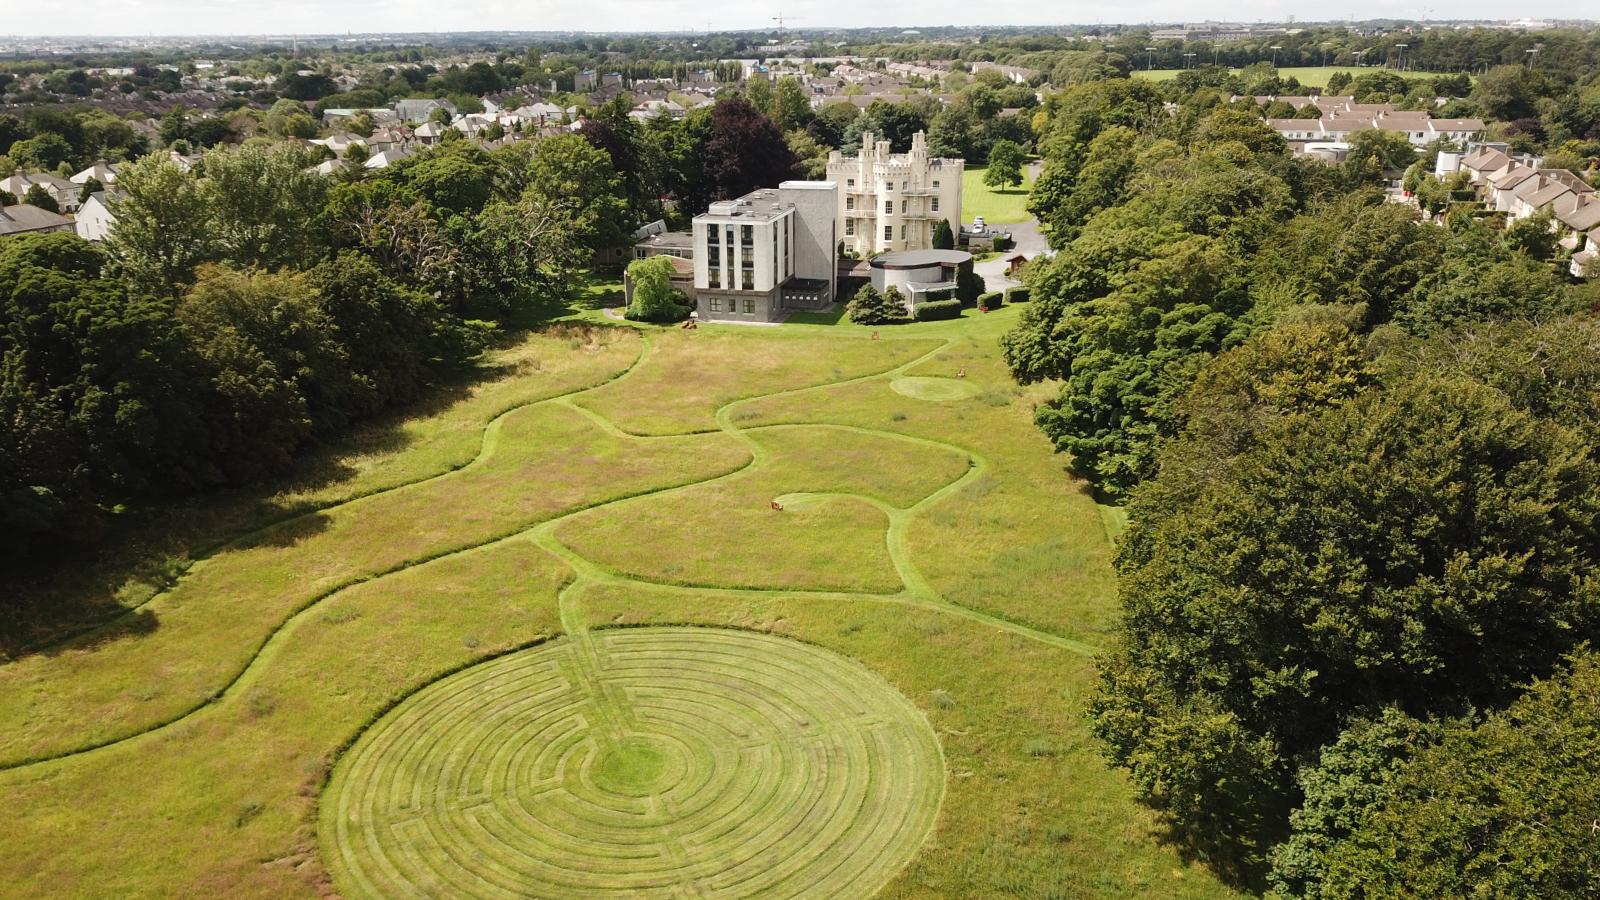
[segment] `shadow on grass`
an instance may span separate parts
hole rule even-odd
[[[797,310],[791,313],[787,319],[786,323],[797,324],[822,325],[837,325],[843,320],[845,313],[845,305],[841,303],[836,303],[827,309],[817,311]]]
[[[0,552],[0,567],[5,573],[5,594],[0,597],[0,663],[61,647],[80,647],[85,640],[105,641],[148,632],[159,623],[141,607],[176,583],[194,562],[228,546],[289,546],[327,527],[314,504],[280,499],[285,495],[306,495],[346,481],[357,475],[350,458],[402,452],[419,438],[405,426],[412,420],[436,415],[467,399],[479,384],[516,374],[517,364],[479,366],[443,377],[414,402],[369,420],[324,443],[305,448],[287,473],[267,482],[185,498],[133,500],[112,516],[93,541],[67,542],[9,558]],[[516,342],[523,331],[538,330],[547,319],[534,313],[529,328],[507,329],[504,344]],[[574,341],[599,325],[555,324],[548,328],[571,331]],[[542,310],[553,317],[566,307],[551,303]]]

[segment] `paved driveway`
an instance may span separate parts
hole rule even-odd
[[[1039,230],[1037,220],[1000,227],[1010,230],[1015,245],[1013,249],[991,260],[975,263],[974,272],[984,278],[987,290],[1001,290],[1021,283],[1006,275],[1007,264],[1005,257],[1019,251],[1031,260],[1041,254],[1049,254],[1048,245]]]

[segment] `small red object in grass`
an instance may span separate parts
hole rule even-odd
[[[780,511],[783,510],[783,505],[777,500],[775,499],[770,501],[771,509]]]
[[[979,309],[980,313],[986,313],[990,310],[985,306],[980,306]]]

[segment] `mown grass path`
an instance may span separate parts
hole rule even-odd
[[[988,630],[996,641],[1012,640],[1034,645],[1041,654],[1062,650],[1083,660],[1095,651],[1095,643],[1012,617],[1007,609],[981,609],[949,599],[919,565],[916,553],[929,551],[910,535],[913,528],[957,496],[983,492],[997,469],[990,457],[956,437],[948,440],[854,422],[751,422],[755,417],[747,412],[753,405],[790,400],[814,408],[826,420],[832,398],[818,392],[869,388],[891,394],[889,384],[906,377],[942,379],[937,373],[911,375],[942,359],[958,341],[947,337],[935,343],[914,337],[876,342],[868,346],[896,349],[894,365],[825,381],[742,396],[719,396],[702,419],[710,426],[691,425],[684,433],[667,434],[661,422],[647,419],[639,430],[619,424],[605,404],[588,403],[597,386],[537,401],[501,414],[485,427],[478,456],[464,468],[467,474],[500,466],[502,456],[524,452],[522,443],[559,424],[563,434],[589,434],[615,448],[599,478],[609,484],[606,493],[530,510],[512,511],[521,521],[510,516],[472,540],[457,540],[440,551],[327,589],[282,617],[228,683],[177,716],[108,739],[95,746],[80,746],[31,762],[17,762],[18,774],[37,772],[39,779],[54,778],[50,771],[119,747],[142,754],[159,751],[162,741],[182,741],[197,728],[216,727],[223,720],[214,713],[256,702],[278,676],[274,672],[290,664],[289,648],[336,614],[358,590],[369,590],[440,564],[469,563],[477,554],[536,552],[568,571],[564,584],[555,596],[562,638],[474,664],[455,674],[434,673],[429,683],[409,694],[393,711],[362,727],[353,749],[345,755],[326,795],[318,832],[324,856],[333,866],[340,888],[356,893],[395,893],[393,885],[433,878],[433,893],[480,893],[452,879],[471,877],[472,865],[463,870],[458,862],[483,858],[483,877],[490,877],[496,866],[519,866],[515,855],[494,863],[492,853],[478,854],[476,844],[408,851],[361,836],[362,827],[340,824],[354,807],[338,799],[352,777],[345,768],[357,769],[367,741],[377,741],[396,717],[452,683],[466,684],[479,677],[517,677],[506,673],[559,659],[560,682],[572,703],[586,711],[585,739],[544,760],[559,759],[561,773],[571,772],[560,777],[568,798],[581,806],[595,789],[609,795],[653,797],[663,785],[664,772],[688,766],[683,752],[643,738],[637,688],[651,679],[634,684],[616,680],[614,645],[636,631],[593,627],[588,623],[603,623],[606,619],[586,610],[587,597],[598,591],[606,594],[608,605],[619,590],[643,597],[671,597],[686,603],[705,598],[734,605],[819,601],[847,608],[853,604],[882,608],[899,606],[922,614],[960,618],[970,632],[974,626]],[[794,450],[813,444],[874,448],[891,445],[905,448],[908,456],[933,460],[919,478],[884,478],[881,483],[848,478],[832,479],[825,489],[797,494],[785,512],[768,511],[763,500],[758,514],[783,521],[798,521],[839,504],[854,504],[881,518],[878,552],[885,556],[899,587],[887,590],[814,589],[801,586],[766,587],[730,586],[721,573],[708,572],[691,579],[662,580],[623,571],[600,562],[564,538],[566,527],[585,517],[606,516],[616,523],[620,538],[626,531],[634,505],[677,501],[697,490],[731,484],[788,465],[791,476],[805,471],[793,464]],[[589,886],[635,892],[654,890],[652,878],[664,878],[662,891],[692,888],[705,893],[748,893],[753,886],[766,883],[768,892],[781,893],[803,869],[794,860],[819,855],[806,850],[807,842],[745,845],[769,848],[753,855],[728,849],[668,835],[673,810],[645,803],[645,816],[654,815],[666,830],[653,832],[659,840],[650,840],[651,829],[619,839],[640,841],[648,847],[630,863],[590,868],[608,879]],[[845,728],[834,736],[842,743],[819,745],[820,759],[858,759],[843,764],[842,775],[853,765],[858,772],[841,782],[806,775],[809,757],[795,757],[782,765],[799,766],[791,787],[772,781],[772,790],[799,791],[780,795],[798,803],[807,785],[820,786],[821,797],[866,797],[836,785],[873,785],[879,776],[864,777],[861,771],[873,771],[871,743],[862,743],[873,730]],[[540,819],[546,829],[527,839],[535,857],[548,860],[556,851],[539,840],[563,841],[577,834],[581,841],[570,848],[578,860],[589,850],[607,856],[615,847],[610,838],[598,840],[594,834],[606,831],[605,818],[565,817],[545,809],[554,819]],[[855,856],[888,860],[881,868],[856,873],[855,880],[865,894],[868,885],[881,884],[899,870],[928,832],[914,827],[884,844],[858,844]],[[441,828],[452,822],[482,838],[477,826],[461,818],[467,808],[454,800],[411,819],[399,814],[391,798],[387,820],[412,836],[414,849],[435,840],[418,830],[430,814]],[[907,779],[895,794],[923,798],[900,812],[896,819],[915,824],[938,809],[938,800],[927,806],[929,785],[943,792],[944,770],[936,764],[931,773],[925,768],[900,773]],[[699,638],[723,633],[712,629],[676,627],[661,629],[655,657],[697,654]],[[416,869],[386,889],[378,875],[358,875],[357,869],[365,865],[388,866],[378,860],[387,853],[401,859],[408,854],[426,856],[427,871]],[[793,672],[804,672],[808,666],[827,667],[809,652],[831,655],[788,638],[752,636],[774,643],[761,645],[774,660],[792,656]],[[909,401],[944,409],[979,408],[974,389],[946,377],[962,390],[934,391],[927,397],[911,397]],[[612,393],[626,389],[656,357],[660,338],[648,339],[634,363],[607,383]],[[542,491],[549,473],[566,470],[528,467],[511,471],[523,480],[494,482],[503,490]],[[437,770],[427,768],[433,763],[415,762],[406,778],[412,797],[431,798]],[[512,881],[518,885],[570,883],[548,870],[517,869]],[[728,677],[740,676],[727,662],[687,676],[726,686]],[[479,734],[474,728],[489,728],[469,711],[451,716],[442,708],[435,714],[456,723],[464,734]],[[652,469],[643,464],[647,459],[689,457],[698,469],[671,468]],[[517,819],[525,810],[500,818],[505,835],[523,835],[530,820]],[[612,483],[610,466],[634,465],[639,481],[624,485]],[[447,477],[443,475],[368,496],[367,500],[414,489]],[[914,717],[926,730],[926,719],[905,696],[883,685]],[[724,769],[732,760],[696,757],[707,771]],[[507,776],[509,770],[495,763],[488,769],[461,770],[495,777]],[[773,882],[748,881],[737,873],[770,872]],[[519,729],[528,722],[513,716],[496,727]],[[370,778],[393,778],[406,767],[396,766],[387,774],[369,774]],[[917,757],[919,751],[903,749],[886,755]],[[865,334],[838,340],[867,344]],[[498,889],[486,881],[481,893],[493,895]],[[659,371],[641,383],[660,384]],[[318,514],[337,511],[350,504],[335,504]],[[549,742],[535,741],[534,757]],[[720,448],[709,462],[704,458],[711,448]],[[883,826],[866,827],[862,834],[881,831]],[[732,784],[766,784],[736,779]],[[483,716],[493,720],[494,712],[484,709]],[[824,877],[813,870],[805,878]],[[860,717],[844,716],[847,725]],[[830,816],[846,823],[851,817]],[[420,865],[416,857],[404,865]],[[722,872],[718,858],[730,868]],[[441,736],[454,731],[442,726]],[[505,759],[489,754],[481,759]],[[934,740],[935,760],[940,749]],[[454,869],[447,859],[458,859]]]
[[[324,851],[347,895],[374,897],[444,894],[465,897],[569,896],[613,892],[630,896],[870,896],[913,856],[934,824],[945,781],[936,738],[920,710],[877,675],[833,653],[783,637],[709,628],[612,629],[597,633],[580,630],[552,643],[481,664],[417,692],[371,728],[342,761],[323,799]]]

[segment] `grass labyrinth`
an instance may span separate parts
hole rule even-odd
[[[563,331],[530,336],[497,377],[326,462],[333,479],[292,484],[265,503],[271,525],[222,515],[203,560],[127,615],[47,649],[0,661],[0,797],[9,821],[0,839],[0,882],[18,896],[872,896],[1226,896],[1209,874],[1162,843],[1122,776],[1104,767],[1083,724],[1094,656],[1116,614],[1106,528],[1092,499],[1071,480],[1029,419],[1042,393],[1012,384],[996,345],[1019,311],[1009,307],[982,317],[877,330],[850,326]]]
[[[870,896],[912,857],[934,823],[944,776],[935,736],[918,709],[879,677],[834,653],[774,636],[701,628],[655,628],[602,631],[589,640],[565,640],[506,656],[429,686],[382,719],[349,753],[328,788],[323,817],[328,855],[349,894],[376,897],[446,894],[475,897],[564,896],[609,892],[637,896]]]

